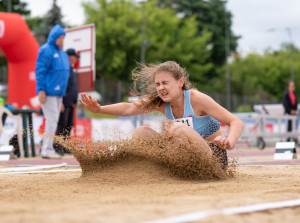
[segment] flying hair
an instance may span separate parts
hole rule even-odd
[[[141,64],[132,71],[133,86],[133,90],[136,95],[142,97],[141,103],[135,103],[139,107],[147,108],[151,109],[160,107],[161,105],[165,103],[162,99],[158,96],[154,80],[156,73],[163,72],[167,72],[171,73],[174,78],[178,80],[182,77],[184,77],[184,83],[182,89],[185,90],[191,89],[193,87],[189,80],[189,76],[188,72],[177,63],[173,61],[165,61],[167,62],[156,64],[148,64],[150,65]]]

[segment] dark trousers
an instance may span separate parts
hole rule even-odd
[[[288,120],[287,127],[287,132],[292,132],[293,129],[291,128],[293,127],[292,124],[292,120]],[[293,141],[297,142],[297,140],[298,139],[289,137],[288,136],[287,141]]]
[[[61,111],[57,127],[56,134],[58,136],[62,136],[66,139],[70,137],[72,127],[73,127],[74,108],[74,106],[66,106],[63,113]],[[55,149],[57,153],[62,154],[67,152],[68,153],[69,151],[61,145],[57,143],[54,143],[54,149]]]
[[[292,131],[292,120],[288,120],[288,122],[287,131],[290,132]]]

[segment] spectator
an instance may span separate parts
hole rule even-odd
[[[60,115],[56,132],[56,135],[62,136],[66,139],[70,137],[70,134],[73,126],[74,110],[77,104],[78,98],[78,92],[77,75],[75,71],[74,66],[79,56],[74,49],[70,48],[72,49],[67,49],[66,52],[68,55],[70,63],[70,71],[68,83],[66,93],[64,97],[63,98],[63,102],[61,110]],[[69,153],[69,151],[61,145],[55,142],[54,147],[57,153],[61,155],[64,155],[64,153]]]
[[[64,29],[59,25],[55,25],[48,36],[47,43],[42,46],[39,51],[37,60],[35,74],[36,72],[36,92],[38,95],[42,108],[43,113],[46,120],[45,125],[45,132],[43,138],[43,142],[41,150],[41,154],[42,158],[55,158],[53,159],[61,158],[61,156],[55,152],[53,145],[53,138],[49,135],[54,135],[57,125],[62,103],[62,98],[65,94],[69,75],[70,63],[67,54],[62,49],[63,42],[65,34]]]
[[[295,93],[295,85],[294,81],[290,81],[288,84],[287,88],[284,93],[283,98],[283,103],[285,111],[285,114],[293,115],[297,115],[298,113],[297,106],[297,97]],[[287,129],[288,132],[292,132],[292,120],[288,120],[288,124]],[[286,140],[289,141],[291,140],[290,137]]]

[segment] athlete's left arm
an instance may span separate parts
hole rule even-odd
[[[196,106],[200,109],[201,113],[209,115],[222,123],[223,123],[229,126],[229,132],[228,137],[226,137],[222,135],[215,138],[214,141],[216,144],[223,148],[230,149],[235,145],[242,133],[243,129],[243,124],[241,120],[235,116],[233,114],[217,103],[210,97],[200,92],[196,91],[194,94],[193,101],[197,100],[197,102],[198,102]]]

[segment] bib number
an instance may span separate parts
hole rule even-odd
[[[185,118],[175,119],[174,118],[173,123],[176,122],[180,122],[188,126],[193,128],[193,122],[192,117],[189,117]]]

